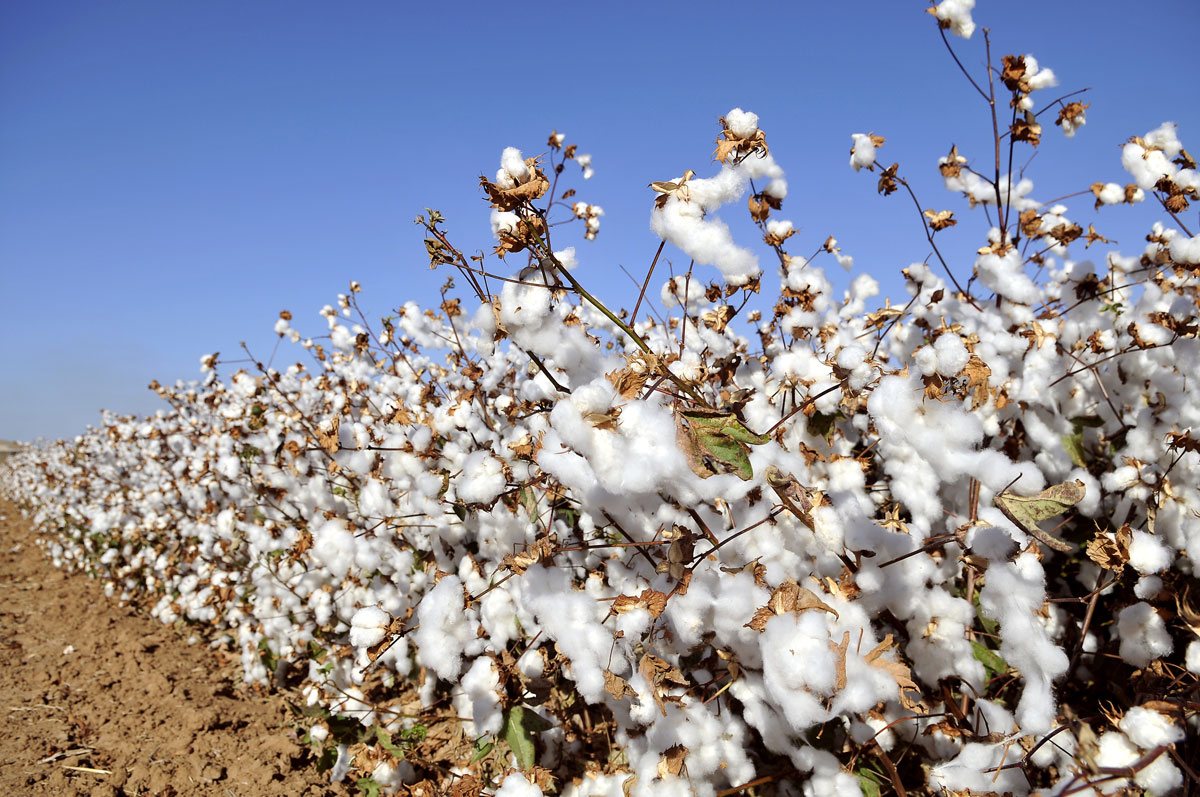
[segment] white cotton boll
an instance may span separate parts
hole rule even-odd
[[[466,503],[490,503],[505,489],[506,485],[501,463],[487,451],[482,450],[470,453],[463,462],[461,473],[454,480],[455,490],[459,499]]]
[[[782,239],[790,233],[793,229],[793,225],[791,221],[787,220],[776,220],[772,219],[766,223],[766,227],[768,234]]]
[[[842,348],[838,351],[836,361],[839,368],[847,371],[851,371],[864,362],[867,354],[866,350],[861,346],[854,344]]]
[[[705,295],[705,287],[700,280],[694,278],[689,280],[686,276],[678,275],[666,281],[661,289],[660,296],[665,308],[670,308],[686,304],[689,313],[694,313],[700,310],[707,302]]]
[[[320,745],[329,736],[329,729],[323,724],[319,724],[312,726],[309,730],[309,736],[312,741]]]
[[[1188,671],[1196,675],[1200,675],[1200,639],[1190,642],[1185,652],[1185,666]]]
[[[493,797],[542,797],[543,793],[537,786],[529,782],[524,775],[518,772],[513,772],[505,777],[500,788],[493,791]]]
[[[532,648],[527,650],[518,660],[516,665],[519,672],[526,678],[533,678],[540,677],[544,674],[546,663],[545,653],[539,648]]]
[[[447,576],[423,597],[417,608],[418,628],[409,635],[417,650],[418,661],[444,680],[453,681],[457,679],[462,663],[463,652],[466,645],[475,635],[467,614],[463,609],[463,588],[461,580],[455,576]]]
[[[856,133],[852,134],[853,144],[851,152],[850,165],[856,172],[874,164],[876,156],[876,148],[870,136],[866,134]]]
[[[1129,547],[1129,564],[1142,575],[1159,573],[1168,568],[1174,559],[1174,554],[1159,537],[1140,531],[1134,531]]]
[[[1026,68],[1026,79],[1032,90],[1039,90],[1057,85],[1057,78],[1051,69],[1040,67],[1034,56],[1027,54],[1024,57]]]
[[[519,219],[518,215],[514,212],[495,210],[491,211],[490,221],[493,234],[497,236],[502,232],[513,232]]]
[[[355,552],[355,539],[343,521],[335,519],[328,521],[313,532],[314,543],[310,552],[312,557],[334,576],[338,581],[345,578],[354,560]]]
[[[1189,238],[1177,234],[1169,243],[1168,250],[1171,257],[1176,263],[1193,265],[1200,264],[1200,235]]]
[[[1105,184],[1099,193],[1097,198],[1100,203],[1104,205],[1114,205],[1122,203],[1125,197],[1124,189],[1121,185],[1111,182]],[[1066,130],[1064,123],[1064,131]]]
[[[970,13],[974,8],[975,0],[944,0],[933,9],[934,16],[940,20],[950,23],[950,31],[960,37],[970,39],[976,27]]]
[[[763,188],[761,192],[776,199],[781,200],[786,198],[788,190],[788,184],[785,178],[776,178],[770,180]]]
[[[1121,731],[1108,731],[1101,735],[1097,742],[1097,748],[1094,758],[1095,765],[1099,767],[1122,769],[1127,768],[1141,757],[1141,753]],[[1124,781],[1117,781],[1106,785],[1105,793],[1116,790]]]
[[[849,271],[853,268],[854,262],[853,256],[845,254],[836,253],[835,258],[840,266],[845,270]]]
[[[932,376],[937,370],[937,353],[932,346],[927,345],[922,347],[913,353],[913,362],[920,371],[923,376]]]
[[[1133,743],[1145,750],[1151,750],[1161,745],[1168,745],[1182,740],[1185,736],[1184,730],[1174,723],[1172,719],[1156,711],[1142,707],[1136,707],[1129,710],[1119,723],[1119,727]]]
[[[967,743],[956,757],[948,762],[934,765],[930,771],[929,781],[944,790],[960,792],[968,790],[984,793],[1006,793],[1023,794],[1028,792],[1028,783],[1019,768],[1002,769],[990,771],[1002,766],[1011,752],[1008,744]]]
[[[337,755],[329,776],[330,783],[339,783],[343,781],[351,768],[353,762],[353,758],[349,753],[349,747],[345,743],[337,745]]]
[[[354,615],[351,621],[350,644],[357,648],[367,648],[375,646],[384,639],[392,619],[388,613],[377,607],[370,606],[359,609]]]
[[[1010,250],[1002,257],[992,253],[980,255],[975,264],[981,280],[986,286],[1007,300],[1019,304],[1032,305],[1038,301],[1040,294],[1038,287],[1025,273],[1021,256],[1015,248]]]
[[[503,151],[501,159],[501,168],[509,174],[518,184],[528,179],[531,175],[529,168],[525,163],[520,150],[514,147],[506,147]]]
[[[832,695],[836,678],[836,665],[826,621],[822,612],[811,611],[800,614],[779,615],[769,619],[760,638],[763,661],[763,682],[769,696],[781,709],[794,731],[801,732],[827,719],[828,713],[818,695]]]
[[[1123,659],[1136,667],[1144,667],[1157,658],[1169,654],[1173,648],[1173,641],[1160,615],[1148,603],[1140,602],[1122,609],[1118,614],[1117,631],[1120,641],[1119,653]]]
[[[578,264],[577,256],[575,247],[568,247],[563,250],[554,252],[555,257],[563,268],[569,271],[574,269]]]
[[[1134,593],[1139,599],[1146,600],[1152,600],[1161,592],[1163,585],[1162,579],[1157,576],[1149,575],[1143,575],[1137,582],[1134,587]]]
[[[1173,122],[1168,121],[1148,133],[1143,137],[1148,146],[1160,148],[1168,158],[1174,159],[1179,155],[1183,148],[1177,134],[1177,125]]]
[[[1100,509],[1100,499],[1102,492],[1099,481],[1089,472],[1082,468],[1076,468],[1069,473],[1065,481],[1071,481],[1078,480],[1083,482],[1085,491],[1083,499],[1075,506],[1075,510],[1080,514],[1086,517],[1094,517]]]
[[[954,333],[944,333],[934,342],[933,347],[937,356],[936,372],[945,377],[953,377],[960,373],[966,366],[970,358],[970,354],[960,336]]]
[[[755,114],[735,107],[724,116],[728,129],[739,137],[744,138],[752,137],[758,129],[759,117]]]
[[[494,663],[490,657],[482,656],[476,660],[460,682],[460,686],[471,701],[472,717],[475,727],[475,734],[480,735],[499,732],[502,722],[503,712],[498,691],[499,685],[499,676]]]
[[[1141,787],[1151,797],[1168,794],[1178,788],[1183,782],[1183,774],[1168,755],[1161,755],[1137,772],[1134,777],[1135,784]]]

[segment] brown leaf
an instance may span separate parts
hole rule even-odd
[[[624,678],[616,675],[609,670],[604,670],[604,676],[605,690],[616,699],[619,700],[626,696],[636,696],[636,692],[628,683]]]
[[[1072,102],[1060,108],[1055,124],[1058,126],[1062,126],[1065,120],[1073,123],[1079,118],[1084,116],[1086,109],[1090,107],[1090,103],[1084,104],[1077,102]]]
[[[664,716],[666,716],[665,702],[681,703],[681,697],[668,695],[664,693],[672,686],[688,687],[688,682],[679,670],[660,658],[651,654],[646,654],[641,660],[638,667],[639,671],[651,686],[652,694],[656,704]]]
[[[891,649],[893,645],[893,635],[889,633],[881,643],[863,658],[872,666],[885,672],[896,681],[899,693],[900,702],[906,709],[919,713],[926,713],[927,709],[920,700],[915,700],[910,696],[906,694],[906,690],[920,692],[920,688],[912,679],[910,668],[901,661],[884,658],[883,654]]]
[[[1117,532],[1114,539],[1110,539],[1106,534],[1098,531],[1095,537],[1087,544],[1085,551],[1088,557],[1102,568],[1114,571],[1121,571],[1129,559],[1129,545],[1132,539],[1132,532],[1130,526],[1127,522]]]
[[[524,574],[529,567],[538,562],[549,562],[556,550],[557,537],[554,533],[540,538],[526,548],[514,554],[506,554],[501,561],[501,566],[519,574]]]
[[[894,163],[882,172],[877,184],[877,192],[883,195],[887,196],[898,190],[898,183],[896,178],[898,171],[899,163]]]
[[[686,758],[689,752],[688,748],[681,744],[675,744],[662,753],[657,769],[659,779],[671,776],[679,777],[683,772]]]
[[[924,216],[928,219],[930,227],[936,232],[957,224],[957,221],[953,219],[953,212],[948,210],[938,211],[928,209],[924,211]]]
[[[1016,119],[1012,124],[1010,129],[1013,140],[1026,142],[1036,146],[1040,143],[1040,137],[1043,129],[1031,112],[1026,112],[1025,117]]]
[[[662,209],[670,197],[674,196],[681,201],[688,202],[690,197],[686,184],[695,174],[693,170],[687,169],[681,178],[675,181],[662,181],[652,182],[648,185],[660,195],[655,200],[655,208]]]
[[[850,640],[850,633],[846,630],[840,643],[836,644],[830,641],[830,646],[836,653],[836,672],[835,691],[840,692],[846,687],[847,681],[846,656]]]
[[[339,449],[339,439],[340,415],[333,415],[328,422],[329,429],[325,431],[326,424],[322,424],[317,430],[318,442],[325,451],[331,455],[335,454]]]
[[[744,626],[760,632],[764,630],[767,623],[772,617],[790,613],[801,613],[808,610],[819,610],[828,612],[837,617],[838,612],[825,603],[812,591],[799,585],[795,580],[790,578],[773,592],[767,605],[758,609],[749,623]]]
[[[1001,78],[1007,88],[1011,91],[1025,93],[1032,91],[1026,79],[1026,64],[1023,56],[1005,55],[1002,60],[1003,67]]]
[[[761,157],[765,157],[769,151],[763,131],[757,129],[748,137],[742,138],[729,129],[725,119],[721,117],[720,122],[723,128],[722,134],[724,139],[717,139],[717,146],[714,152],[714,160],[727,163],[730,156],[734,156],[735,163],[752,153],[756,153]]]
[[[488,201],[496,208],[503,211],[511,211],[523,204],[537,199],[544,195],[550,186],[548,179],[538,166],[538,156],[524,160],[530,170],[531,176],[526,182],[509,189],[504,189],[493,183],[484,176],[480,176],[480,184],[487,196]]]
[[[620,595],[613,603],[611,611],[617,614],[623,614],[636,609],[646,609],[652,617],[657,619],[665,609],[667,604],[667,594],[648,588],[638,596]]]
[[[976,355],[972,354],[963,372],[968,382],[968,389],[972,396],[972,411],[986,403],[989,395],[988,387],[991,374],[990,367]]]
[[[952,146],[944,163],[939,163],[939,170],[944,178],[955,178],[959,176],[963,165],[967,163],[967,159],[959,155],[956,146]]]
[[[779,497],[782,504],[810,530],[815,529],[811,511],[821,504],[823,496],[820,491],[805,487],[791,474],[785,474],[772,464],[767,469],[765,475],[767,481]]]
[[[765,580],[766,568],[761,562],[759,557],[738,568],[721,566],[721,570],[731,575],[747,571],[751,573],[756,584],[761,587],[766,587],[768,586]]]

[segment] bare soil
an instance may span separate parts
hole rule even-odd
[[[347,787],[329,784],[292,728],[281,696],[256,692],[243,684],[233,655],[188,642],[181,632],[105,597],[100,584],[80,574],[66,574],[53,566],[36,544],[28,524],[13,505],[0,500],[0,706],[7,721],[0,735],[0,794],[11,795],[275,795],[347,795]]]

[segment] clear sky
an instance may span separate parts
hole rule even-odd
[[[652,180],[673,180],[687,167],[708,176],[718,116],[736,106],[755,111],[792,188],[782,214],[802,229],[790,249],[807,256],[831,233],[864,270],[897,293],[896,270],[929,253],[909,202],[875,195],[875,177],[849,169],[850,134],[873,131],[889,138],[879,157],[899,161],[927,207],[961,209],[962,202],[942,189],[935,162],[954,142],[973,162],[989,162],[991,129],[985,106],[957,72],[920,0],[767,3],[655,2],[558,3],[225,1],[10,1],[0,4],[0,346],[0,439],[71,436],[99,419],[98,409],[146,413],[162,406],[145,384],[196,378],[199,356],[215,350],[232,357],[243,339],[263,356],[276,340],[270,329],[281,308],[293,311],[297,328],[318,336],[326,329],[317,311],[357,278],[368,313],[376,318],[407,299],[433,305],[445,274],[430,272],[414,217],[427,205],[443,211],[452,238],[466,249],[491,249],[487,207],[477,189],[478,174],[494,175],[504,145],[537,155],[555,127],[594,158],[595,178],[578,182],[579,197],[606,209],[598,241],[578,243],[581,279],[615,306],[630,306],[637,295],[619,265],[641,276],[658,242],[648,228]],[[1075,88],[1091,87],[1087,127],[1066,141],[1047,114],[1045,140],[1030,169],[1037,199],[1050,199],[1100,181],[1129,182],[1119,163],[1119,144],[1172,119],[1185,145],[1200,151],[1200,91],[1194,61],[1200,18],[1199,0],[1056,2],[980,0],[973,18],[992,30],[994,56],[1030,52],[1058,74],[1060,88],[1039,92],[1042,103]],[[1087,197],[1072,200],[1070,215],[1137,252],[1154,208],[1107,208],[1096,218]],[[983,238],[982,220],[969,217],[941,235],[963,274]],[[970,41],[950,37],[964,64],[982,80],[983,40],[979,31]],[[743,245],[756,244],[741,206],[721,211]]]

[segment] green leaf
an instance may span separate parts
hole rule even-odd
[[[490,741],[490,735],[484,735],[477,739],[474,746],[474,751],[469,763],[473,765],[484,758],[491,753],[495,746],[494,742]]]
[[[1009,669],[1007,663],[1001,656],[978,641],[972,641],[973,657],[984,665],[989,677],[994,677],[1006,673]]]
[[[880,797],[881,793],[881,786],[885,781],[884,777],[881,773],[863,766],[858,769],[854,773],[858,780],[861,792],[866,797]]]
[[[404,758],[404,751],[393,743],[390,734],[377,724],[376,729],[376,734],[377,740],[380,746],[389,753],[398,758]]]
[[[1068,552],[1072,550],[1070,545],[1049,535],[1037,526],[1040,521],[1065,513],[1082,500],[1086,493],[1086,487],[1081,480],[1054,485],[1035,496],[1021,496],[1006,492],[997,495],[993,500],[994,505],[1013,523],[1049,547],[1062,552]]]
[[[370,776],[366,776],[358,779],[356,783],[359,791],[367,797],[380,797],[382,786]]]
[[[336,762],[338,755],[337,746],[331,745],[323,749],[317,761],[317,768],[319,772],[325,772],[331,770]]]
[[[1086,468],[1085,452],[1083,444],[1083,435],[1082,431],[1077,431],[1069,435],[1064,435],[1061,439],[1064,447],[1072,463],[1079,467]]]
[[[503,734],[504,739],[509,746],[517,760],[519,768],[528,772],[536,763],[536,748],[533,735],[552,727],[552,723],[533,712],[521,706],[514,706],[506,712]]]
[[[692,471],[705,478],[719,472],[733,472],[745,481],[753,477],[753,472],[749,457],[749,445],[760,445],[769,442],[770,436],[753,433],[731,413],[712,410],[693,409],[681,411],[681,431],[686,434],[687,440],[683,441]]]

